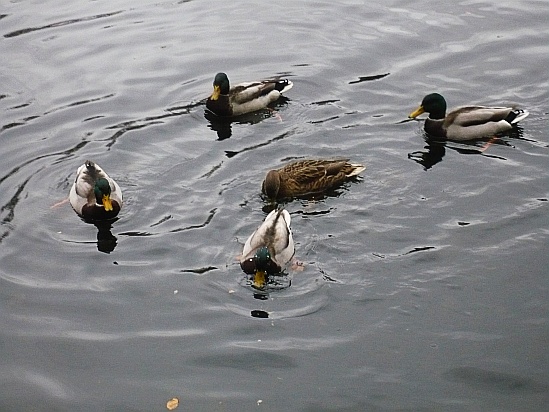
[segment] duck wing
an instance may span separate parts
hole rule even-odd
[[[266,246],[269,250],[273,259],[281,266],[293,256],[294,252],[294,246],[290,226],[291,219],[289,213],[283,209],[271,211],[264,221],[247,239],[244,246],[242,256],[242,260],[250,258],[259,247]]]
[[[273,91],[277,91],[276,98],[282,93],[290,89],[293,85],[293,83],[286,79],[270,79],[268,80],[242,83],[238,84],[231,89],[229,94],[234,103],[238,104],[242,104],[269,94]]]
[[[463,107],[448,114],[445,120],[445,125],[453,124],[459,126],[466,127],[479,125],[491,122],[498,122],[507,118],[507,117],[513,109],[508,107],[495,107],[473,106],[469,106],[467,107]]]

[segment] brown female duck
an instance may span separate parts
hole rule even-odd
[[[326,159],[313,159],[292,162],[279,169],[269,171],[262,185],[262,192],[271,200],[293,197],[322,192],[336,187],[361,173],[365,169],[364,165],[349,163],[349,159],[324,160]]]

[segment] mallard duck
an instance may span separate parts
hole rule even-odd
[[[262,191],[269,199],[273,200],[321,192],[339,186],[347,180],[361,173],[365,169],[364,165],[349,163],[349,159],[343,159],[329,160],[319,159],[317,160],[308,160],[296,161],[288,164],[281,168],[269,171],[262,185]]]
[[[514,125],[529,115],[529,111],[508,107],[498,107],[468,106],[459,108],[451,112],[446,115],[446,111],[447,105],[444,97],[437,93],[433,93],[424,97],[422,102],[418,109],[411,113],[408,117],[413,119],[426,112],[430,114],[425,122],[424,129],[427,134],[437,137],[457,141],[462,141],[476,139],[494,135],[512,129]]]
[[[265,287],[268,275],[274,275],[282,272],[284,268],[292,258],[295,252],[292,234],[290,227],[290,214],[284,209],[272,210],[267,216],[264,221],[245,242],[240,263],[241,268],[245,273],[254,275],[253,288],[261,289]]]
[[[85,219],[92,220],[100,220],[111,219],[117,216],[123,204],[121,190],[118,184],[111,178],[97,165],[93,162],[88,160],[78,168],[75,181],[70,190],[69,196],[69,200],[75,212]]]
[[[278,100],[282,93],[286,92],[293,87],[293,83],[286,79],[280,79],[278,78],[253,82],[241,83],[231,87],[226,73],[218,73],[215,77],[213,84],[214,89],[212,95],[206,100],[206,106],[210,111],[219,116],[236,116],[264,109],[270,104]]]

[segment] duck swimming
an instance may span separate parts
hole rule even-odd
[[[433,93],[424,97],[420,106],[407,117],[414,119],[425,112],[430,116],[425,120],[424,129],[426,133],[434,137],[456,141],[463,141],[483,138],[513,129],[514,125],[528,116],[528,111],[511,107],[499,107],[467,106],[459,108],[446,114],[447,105],[443,96],[437,93]]]
[[[318,159],[311,159],[292,162],[281,168],[269,171],[264,180],[262,186],[262,192],[271,200],[287,198],[309,194],[318,193],[337,187],[346,181],[360,174],[365,168],[362,164],[349,163],[349,159],[338,159],[334,160]]]
[[[213,84],[214,89],[213,92],[206,102],[206,106],[210,111],[219,116],[231,117],[253,112],[267,108],[268,105],[278,100],[283,93],[289,90],[293,87],[293,83],[286,79],[277,78],[273,79],[243,83],[230,87],[229,80],[225,73],[218,73],[215,77]]]
[[[271,211],[262,223],[249,237],[246,241],[244,246],[240,263],[241,268],[245,273],[254,275],[252,286],[257,289],[263,289],[266,285],[268,276],[281,273],[292,258],[295,252],[293,238],[290,226],[291,219],[289,213],[283,209]]]
[[[83,165],[79,167],[76,174],[76,178],[70,190],[69,197],[70,204],[78,215],[87,220],[105,220],[115,218],[121,210],[123,203],[121,190],[119,186],[103,169],[93,162],[88,160]]]

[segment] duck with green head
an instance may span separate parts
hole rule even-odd
[[[254,276],[252,286],[257,289],[262,289],[266,286],[269,275],[273,275],[280,274],[293,257],[295,251],[292,233],[290,227],[291,216],[285,209],[281,209],[271,211],[264,221],[249,237],[246,241],[244,246],[240,263],[242,270],[246,273]]]
[[[231,117],[253,112],[267,108],[267,106],[279,99],[282,94],[293,87],[293,83],[286,79],[277,78],[259,81],[242,83],[230,87],[229,79],[225,73],[219,73],[214,77],[213,88],[213,92],[206,102],[207,109],[219,116]]]
[[[121,190],[118,184],[100,167],[91,161],[86,161],[83,165],[78,168],[75,180],[70,190],[69,196],[69,200],[75,212],[83,218],[91,221],[112,219],[116,217],[122,208],[123,203]]]
[[[499,107],[469,106],[461,107],[446,114],[447,105],[443,96],[437,93],[433,93],[424,97],[421,105],[408,116],[413,119],[424,113],[428,113],[429,117],[425,120],[424,129],[427,134],[433,137],[456,141],[463,141],[483,138],[510,130],[520,121],[529,115],[528,111],[511,107]]]

